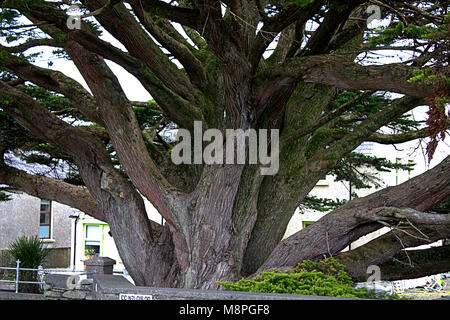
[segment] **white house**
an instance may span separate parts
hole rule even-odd
[[[110,230],[108,224],[76,210],[73,210],[72,215],[71,250],[72,254],[70,262],[72,269],[79,270],[83,270],[84,266],[84,261],[92,255],[96,255],[108,257],[116,260],[115,271],[122,271],[124,267],[117,250],[114,240],[109,232]],[[163,223],[162,217],[149,201],[144,198],[144,201],[149,219],[159,223]]]
[[[46,266],[51,267],[69,267],[70,259],[70,243],[71,221],[69,215],[72,209],[68,206],[56,202],[34,197],[22,192],[16,192],[11,194],[11,201],[0,202],[0,250],[8,249],[11,243],[22,236],[37,236],[51,249],[50,254],[47,260]]]

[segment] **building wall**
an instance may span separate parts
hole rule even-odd
[[[12,194],[12,200],[4,202],[0,202],[0,249],[6,249],[12,241],[24,235],[30,236],[31,235],[38,235],[39,225],[40,199],[28,195],[24,193],[19,193],[15,194]]]
[[[90,258],[87,254],[86,249],[91,240],[99,241],[100,248],[99,251],[99,255],[111,258],[117,261],[114,267],[114,271],[121,271],[125,268],[119,254],[113,238],[108,232],[110,231],[109,227],[106,223],[96,219],[84,213],[80,212],[79,218],[72,222],[71,244],[72,254],[70,261],[71,267],[77,270],[84,270],[84,261]],[[158,223],[163,223],[162,217],[149,201],[144,196],[144,201],[148,217],[150,219]],[[86,234],[86,226],[98,226],[99,233],[93,238]]]
[[[9,244],[21,236],[39,236],[40,199],[24,193],[12,193],[12,200],[3,202],[0,202],[0,249],[8,248]],[[70,207],[56,202],[52,202],[51,209],[51,238],[43,240],[49,248],[69,248],[71,243],[70,241],[71,227],[71,219],[68,217],[72,210]]]
[[[53,221],[52,226],[52,238],[54,241],[52,247],[58,248],[63,247],[70,247],[71,243],[70,237],[71,231],[71,218],[69,217],[73,210],[72,208],[66,205],[56,202],[52,202]]]

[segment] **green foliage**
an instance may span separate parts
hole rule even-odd
[[[440,26],[426,25],[421,26],[417,25],[411,24],[406,27],[402,22],[398,22],[395,26],[385,27],[381,27],[376,30],[376,35],[370,39],[369,44],[373,46],[384,44],[391,44],[395,42],[393,41],[404,39],[429,39],[438,40],[441,38],[445,38],[446,29],[446,25],[444,24]]]
[[[45,248],[43,242],[36,236],[22,236],[10,244],[9,254],[16,260],[20,260],[20,268],[29,268],[34,269],[43,264],[45,259],[49,253],[49,249]],[[40,289],[38,284],[19,284],[19,292],[35,293],[39,293]],[[25,281],[37,281],[37,272],[33,271],[21,271],[20,280]]]
[[[162,113],[162,112],[156,109],[157,105],[155,101],[153,100],[152,100],[148,102],[150,106],[150,107],[133,106],[133,109],[141,129],[147,129],[155,125],[155,122],[160,119],[161,119]]]
[[[356,114],[354,113],[363,114],[371,114],[376,112],[380,110],[380,104],[388,102],[388,99],[381,95],[371,95],[360,101],[353,106],[345,115]],[[359,94],[359,92],[347,91],[341,91],[338,95],[334,101],[330,105],[332,110],[340,106],[356,98]]]
[[[408,132],[419,129],[420,125],[420,122],[415,120],[411,119],[411,115],[407,114],[409,115],[404,115],[388,124],[388,127],[395,130],[397,132]]]
[[[50,111],[56,115],[63,117],[69,117],[79,119],[83,119],[83,117],[79,111],[71,105],[71,103],[69,99],[59,94],[54,93],[38,86],[32,85],[18,85],[17,88],[25,93],[30,96],[36,99],[40,104],[44,106]]]
[[[0,201],[10,201],[11,199],[11,195],[3,192],[0,192]]]
[[[437,78],[435,74],[432,73],[432,69],[430,68],[426,68],[422,69],[417,69],[413,71],[413,77],[411,77],[408,81],[408,82],[413,83],[420,83],[431,84],[435,83]]]
[[[11,199],[11,195],[3,192],[0,192],[0,202],[3,201],[10,201]]]
[[[45,248],[43,242],[36,236],[22,236],[10,244],[10,248],[9,252],[16,261],[17,259],[21,261],[20,266],[24,268],[36,268],[42,264],[49,253],[49,249]]]
[[[380,180],[375,173],[369,170],[361,170],[361,168],[372,168],[379,172],[388,172],[393,169],[406,170],[408,171],[413,169],[414,164],[410,163],[406,164],[394,163],[384,158],[370,156],[355,152],[352,152],[347,155],[338,162],[336,166],[329,173],[335,176],[335,181],[349,181],[355,189],[371,188],[372,186],[381,187]]]
[[[321,212],[326,212],[334,209],[346,203],[348,201],[345,199],[336,199],[334,200],[326,198],[321,198],[314,196],[308,195],[301,204],[302,208],[303,207]]]
[[[313,0],[292,0],[292,2],[300,6],[301,7],[303,7],[315,1]]]
[[[285,272],[281,272],[277,270],[263,272],[252,280],[242,279],[235,283],[229,282],[218,282],[218,284],[229,290],[235,291],[277,293],[324,296],[360,298],[373,298],[375,294],[364,288],[360,289],[353,288],[351,279],[345,271],[343,265],[333,258],[328,258],[318,262],[313,262],[308,260],[304,261],[295,268]]]

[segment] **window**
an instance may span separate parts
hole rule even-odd
[[[41,200],[40,205],[40,217],[39,234],[39,238],[44,239],[50,239],[51,235],[51,201],[49,200]]]
[[[96,256],[100,255],[100,249],[101,245],[102,233],[101,226],[99,225],[92,225],[88,224],[90,225],[85,225],[85,243],[84,241],[85,249],[85,256]]]
[[[317,185],[318,186],[327,186],[329,185],[329,181],[327,180],[327,176],[325,176],[327,175],[323,176],[318,180]]]
[[[314,223],[314,221],[303,221],[302,224],[302,229],[303,229]]]

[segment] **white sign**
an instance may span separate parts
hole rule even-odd
[[[119,300],[154,300],[152,295],[134,294],[119,294]]]

